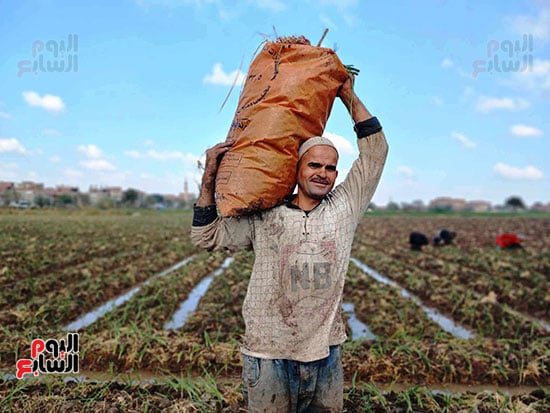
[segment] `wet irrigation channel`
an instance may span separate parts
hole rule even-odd
[[[178,380],[180,376],[173,374],[161,374],[144,370],[140,370],[136,372],[114,373],[80,370],[78,374],[63,374],[63,381],[79,383],[99,383],[115,381],[134,384],[152,384]],[[351,258],[351,262],[367,275],[379,282],[399,290],[402,296],[413,301],[417,305],[435,322],[444,330],[459,338],[468,339],[475,337],[472,333],[435,310],[426,306],[416,297],[393,281],[379,273],[355,258]],[[63,328],[68,331],[75,331],[89,326],[109,312],[114,310],[129,300],[143,287],[157,278],[162,277],[185,266],[197,257],[193,255],[181,261],[169,268],[151,277],[146,281],[70,323]],[[233,257],[227,257],[221,266],[202,279],[191,292],[186,300],[182,301],[178,309],[164,326],[165,330],[176,330],[183,327],[188,318],[195,310],[214,278],[222,274],[233,263]],[[454,394],[469,392],[477,393],[484,392],[499,392],[510,396],[524,394],[543,389],[546,393],[550,392],[550,388],[546,386],[530,386],[526,385],[508,386],[484,384],[480,385],[471,385],[449,384],[442,383],[423,386],[433,393]],[[350,328],[352,340],[374,340],[378,337],[363,323],[356,317],[353,304],[349,302],[343,302],[342,308]],[[405,383],[373,383],[382,391],[405,391],[412,386]],[[0,371],[0,380],[17,380],[14,372]],[[219,377],[219,382],[240,382],[240,377]],[[36,377],[26,376],[23,380],[47,380],[47,376]]]
[[[175,330],[182,327],[188,319],[189,315],[195,311],[201,298],[205,294],[214,278],[222,274],[225,269],[233,262],[233,257],[227,257],[220,267],[202,279],[190,293],[188,298],[180,304],[180,306],[177,311],[173,314],[172,319],[164,325],[164,329],[169,330]]]
[[[100,318],[109,312],[117,308],[129,300],[143,287],[151,282],[155,279],[166,275],[181,268],[193,260],[196,256],[192,255],[161,272],[154,275],[144,282],[121,295],[111,300],[78,318],[78,319],[66,325],[63,329],[69,331],[76,331],[89,326],[94,323]]]
[[[162,384],[182,379],[180,375],[161,374],[145,370],[136,371],[115,374],[114,373],[80,370],[78,374],[67,374],[62,377],[63,383],[87,384],[106,383],[115,382],[133,385],[141,385]],[[550,394],[550,387],[544,385],[540,386],[522,385],[515,386],[484,384],[473,385],[441,383],[442,384],[428,384],[420,386],[435,394],[456,395],[466,393],[499,393],[509,396],[521,395],[543,390],[546,394]],[[418,384],[398,383],[380,383],[374,382],[375,387],[383,392],[404,392],[413,387],[419,387]],[[216,379],[219,384],[228,384],[239,385],[242,379],[237,376],[232,377],[224,376]],[[22,380],[35,383],[46,382],[53,376],[43,375],[36,377],[27,374]],[[0,371],[0,381],[13,381],[18,380],[13,372]],[[354,383],[345,379],[345,387],[351,387]],[[185,379],[189,378],[186,374]]]
[[[422,304],[421,300],[393,281],[389,279],[355,258],[351,258],[350,261],[366,274],[381,283],[392,287],[399,290],[403,297],[411,300],[421,308],[431,320],[438,324],[443,330],[458,338],[466,339],[470,339],[476,336],[472,332],[456,323],[452,320],[433,309]],[[351,336],[353,339],[360,338]]]
[[[355,258],[351,258],[351,262],[366,274],[379,282],[400,290],[402,296],[413,301],[435,322],[444,330],[459,338],[468,339],[474,337],[473,333],[444,316],[433,309],[426,306],[416,297],[405,289]],[[90,325],[109,312],[114,310],[129,300],[143,287],[155,279],[166,275],[183,267],[193,260],[197,256],[193,255],[181,261],[169,268],[151,277],[146,281],[78,318],[64,327],[65,331],[77,331]],[[195,311],[201,298],[205,294],[214,278],[222,274],[233,262],[233,257],[227,257],[219,268],[209,274],[200,281],[191,292],[186,300],[181,303],[178,309],[172,316],[171,320],[164,325],[165,330],[176,330],[183,327],[190,314]],[[345,301],[342,306],[343,312],[347,319],[353,340],[373,340],[377,338],[368,327],[356,317],[353,304]]]

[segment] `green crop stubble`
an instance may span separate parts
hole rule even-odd
[[[422,336],[422,330],[433,323],[426,320],[426,316],[416,305],[401,297],[395,297],[399,294],[386,286],[381,286],[372,281],[368,282],[367,276],[359,273],[353,264],[350,268],[346,293],[351,295],[351,299],[355,302],[357,314],[377,335],[381,335],[380,341],[384,341],[386,349],[382,343],[372,343],[371,352],[380,353],[380,358],[389,357],[397,365],[407,362],[410,371],[415,372],[423,371],[433,380],[443,377],[445,381],[457,380],[456,357],[460,358],[459,366],[463,366],[466,370],[461,372],[463,381],[469,377],[480,379],[484,369],[496,360],[485,351],[485,344],[482,338],[470,341],[474,346],[463,347],[462,340],[452,339],[448,333],[441,332]],[[404,326],[406,330],[401,331],[389,330],[383,327],[379,320],[391,327],[401,324],[396,318],[395,309],[399,308],[398,300],[414,308],[416,316],[411,317],[411,321]],[[430,349],[435,344],[427,343],[431,336],[434,343],[456,343],[446,349],[443,353],[439,352],[440,356],[434,357]],[[350,356],[358,356],[361,346],[357,345],[352,348],[347,346],[351,351]],[[445,352],[449,352],[454,361],[447,361],[443,356]],[[373,308],[359,311],[365,303],[371,303]],[[356,291],[362,292],[357,302],[353,298]],[[380,299],[380,290],[386,290],[381,295],[385,299]],[[414,336],[422,340],[419,342],[415,341]],[[386,307],[383,302],[392,303]],[[477,367],[473,368],[474,362]],[[440,328],[434,327],[436,331]],[[411,356],[416,353],[416,357]]]
[[[479,407],[480,411],[548,411],[548,400],[534,398],[524,403],[516,398],[465,394],[456,397],[433,395],[440,408],[434,408],[420,387],[384,396],[373,383],[371,391],[362,391],[362,380],[378,379],[387,383],[395,380],[414,382],[413,372],[424,382],[527,384],[548,384],[548,334],[510,312],[504,304],[516,310],[535,312],[545,308],[544,274],[548,269],[548,256],[543,243],[535,244],[537,231],[544,231],[544,225],[525,231],[533,242],[525,254],[506,254],[493,248],[493,235],[481,239],[482,247],[465,232],[467,228],[480,228],[479,221],[471,225],[469,220],[444,220],[414,221],[420,229],[432,224],[428,232],[445,224],[459,229],[456,247],[437,249],[429,248],[422,254],[399,251],[406,249],[404,220],[368,221],[374,224],[374,233],[365,236],[360,225],[353,254],[381,273],[400,281],[406,269],[409,284],[424,293],[434,307],[462,322],[466,319],[479,327],[480,337],[470,340],[455,339],[428,320],[420,309],[387,286],[379,286],[350,265],[350,287],[344,298],[354,303],[358,318],[368,324],[381,339],[371,342],[347,342],[343,348],[347,375],[354,375],[354,390],[346,393],[347,411],[373,411],[381,406],[387,411],[404,411],[411,405],[419,411],[470,411]],[[207,292],[190,324],[198,331],[162,332],[160,326],[180,298],[174,291],[180,284],[175,273],[158,279],[146,286],[108,320],[82,332],[81,359],[92,360],[86,367],[111,368],[112,372],[134,368],[160,367],[203,374],[206,367],[212,376],[204,382],[195,378],[189,388],[200,385],[207,399],[192,403],[186,392],[183,400],[172,400],[176,407],[206,411],[219,408],[236,393],[209,386],[223,374],[236,374],[240,361],[238,343],[243,330],[240,308],[253,258],[245,254],[210,285],[216,292]],[[153,249],[139,247],[148,242],[148,232],[154,235],[149,240],[166,245],[163,261],[175,260],[194,252],[185,234],[190,224],[190,214],[185,218],[158,214],[133,220],[125,217],[113,219],[97,216],[95,229],[92,219],[53,220],[57,226],[62,223],[74,229],[63,233],[37,216],[27,220],[10,220],[12,227],[0,221],[1,229],[10,227],[13,232],[21,222],[25,224],[21,242],[0,234],[0,246],[8,245],[12,254],[0,257],[21,263],[26,272],[15,274],[11,265],[0,267],[1,285],[16,280],[33,296],[28,301],[0,313],[1,327],[0,363],[13,369],[13,355],[28,357],[30,341],[38,335],[58,337],[60,321],[50,325],[52,313],[44,303],[39,278],[24,279],[20,276],[54,267],[56,260],[66,267],[55,267],[55,272],[68,275],[73,268],[83,264],[87,245],[95,258],[118,254],[111,249],[138,250],[150,259],[157,260]],[[69,395],[81,409],[85,400],[89,409],[106,408],[97,397],[113,398],[115,387],[85,385],[61,393],[61,385],[45,387],[43,393],[51,395],[50,409],[59,410],[61,398]],[[0,410],[7,406],[22,406],[22,399],[35,406],[41,401],[29,386],[20,391],[0,386]],[[128,390],[134,406],[141,406],[141,411],[160,409],[152,393],[134,388]],[[91,271],[89,275],[83,274],[79,288],[92,292],[100,304],[105,298],[103,292],[92,287],[96,273]],[[60,303],[71,311],[70,295],[60,291]],[[491,290],[497,294],[497,302],[480,302]],[[81,240],[85,236],[110,241],[93,244]],[[65,261],[56,245],[56,236],[58,245],[69,250]],[[33,262],[25,263],[19,257],[25,250]],[[129,273],[127,283],[139,282],[137,275]],[[109,285],[121,286],[120,277],[108,280]],[[168,386],[154,390],[171,395]],[[139,268],[152,268],[144,261],[138,261]],[[109,226],[117,227],[118,236],[109,231]],[[92,331],[98,332],[99,341],[95,344]],[[39,240],[33,233],[41,230]],[[78,299],[89,301],[87,294]],[[30,322],[35,311],[36,323]],[[397,230],[401,241],[393,236]],[[23,330],[17,320],[23,321]]]
[[[512,252],[497,251],[494,247],[494,238],[500,229],[493,224],[503,221],[498,219],[481,221],[472,219],[446,220],[442,223],[434,224],[434,230],[442,224],[458,230],[457,244],[466,241],[466,244],[435,249],[427,246],[422,254],[410,254],[406,244],[407,228],[416,229],[424,227],[429,224],[429,220],[413,218],[372,219],[372,217],[359,224],[358,232],[364,231],[366,223],[375,227],[369,237],[356,237],[356,247],[363,245],[382,252],[388,252],[397,259],[408,263],[410,267],[416,267],[430,271],[438,272],[447,279],[449,272],[436,269],[433,265],[443,260],[440,265],[454,269],[459,277],[456,281],[468,286],[473,285],[481,294],[487,294],[491,290],[480,291],[478,287],[495,283],[497,292],[512,293],[524,285],[528,290],[533,289],[532,294],[524,294],[523,299],[517,300],[504,294],[498,299],[521,306],[527,305],[530,311],[541,311],[544,307],[543,301],[537,298],[541,291],[548,291],[549,279],[543,284],[539,284],[544,280],[539,277],[537,281],[529,279],[548,271],[548,265],[541,264],[549,261],[549,255],[544,248],[544,242],[537,243],[545,238],[539,235],[545,231],[543,224],[550,221],[532,220],[523,220],[509,221],[517,227],[514,222],[530,221],[538,233],[530,232],[529,245],[524,251]],[[485,229],[481,225],[489,224],[496,228],[490,239],[482,242],[483,248],[470,242]],[[387,226],[383,233],[375,226],[380,222]],[[516,288],[506,288],[508,280],[513,281]],[[525,226],[521,225],[523,233],[527,233]],[[474,223],[470,229],[465,224]],[[396,234],[403,238],[395,238]],[[490,244],[485,247],[487,241]]]
[[[190,216],[182,218],[172,215],[168,221],[163,217],[150,215],[138,220],[128,217],[117,218],[115,223],[111,217],[84,217],[83,222],[93,228],[93,232],[83,232],[78,229],[83,223],[77,219],[56,220],[56,226],[49,226],[50,238],[45,235],[41,245],[48,245],[44,250],[55,255],[41,258],[43,262],[56,261],[63,262],[61,251],[49,248],[49,244],[54,245],[52,235],[59,236],[59,228],[64,229],[62,241],[67,239],[76,246],[74,250],[87,250],[83,246],[90,243],[94,244],[97,237],[106,243],[90,247],[93,251],[97,249],[101,252],[98,256],[99,262],[115,263],[116,268],[111,264],[94,267],[95,263],[85,262],[78,258],[70,258],[69,263],[76,263],[76,267],[60,267],[57,274],[53,274],[48,278],[61,280],[54,289],[41,296],[32,295],[23,303],[11,308],[4,308],[0,314],[2,325],[2,335],[11,339],[1,341],[10,344],[11,349],[29,345],[30,341],[24,342],[17,340],[17,330],[29,332],[28,336],[33,338],[42,334],[56,335],[61,325],[67,322],[77,314],[87,311],[111,298],[118,293],[151,275],[170,266],[180,253],[194,251],[185,231],[182,232],[181,223],[190,223]],[[44,217],[35,217],[26,224],[30,232],[43,230]],[[23,277],[21,281],[31,287],[37,285],[44,287],[43,278]],[[5,352],[0,349],[0,362],[8,361],[10,365],[13,358],[1,356]],[[160,243],[164,253],[148,246]],[[107,249],[107,256],[103,255],[104,245],[116,252],[112,255]],[[73,282],[82,274],[83,278],[80,285]],[[37,288],[26,288],[32,293]],[[12,269],[8,269],[2,273],[9,273]],[[15,256],[22,255],[15,250]],[[94,275],[87,268],[92,268]],[[39,245],[37,240],[33,245]],[[105,296],[107,290],[111,292]],[[146,234],[139,232],[145,230]]]
[[[239,345],[234,341],[219,342],[219,333],[215,330],[208,334],[208,330],[199,329],[203,337],[193,337],[186,324],[183,330],[176,333],[165,331],[163,325],[190,291],[206,274],[211,272],[221,264],[225,255],[220,253],[213,254],[203,253],[191,261],[181,269],[156,279],[145,287],[120,308],[107,315],[85,330],[83,339],[88,341],[89,358],[86,362],[93,364],[96,359],[110,359],[109,352],[117,354],[116,368],[154,368],[158,370],[178,368],[178,365],[192,365],[201,366],[221,363],[222,368],[227,369],[228,365],[233,363]],[[198,309],[205,305],[202,298]],[[109,351],[109,343],[115,347]],[[227,353],[231,361],[223,355]],[[180,349],[183,344],[185,350]],[[113,335],[112,331],[119,332]],[[132,327],[128,328],[128,322]],[[177,359],[177,365],[173,364]]]
[[[474,328],[484,335],[490,337],[498,334],[502,337],[512,337],[516,335],[518,328],[526,339],[531,339],[547,335],[541,328],[537,328],[535,337],[529,335],[533,330],[532,325],[505,305],[492,306],[490,302],[483,304],[481,296],[459,284],[450,284],[421,270],[411,269],[404,272],[397,270],[401,264],[399,260],[394,260],[382,253],[369,251],[364,251],[356,256],[361,260],[369,263],[379,271],[397,282],[424,300],[434,299],[424,290],[414,288],[416,284],[409,281],[419,278],[430,278],[431,288],[439,291],[439,296],[458,297],[458,301],[463,301],[462,305],[458,307],[449,299],[437,301],[440,311],[447,313],[454,311],[452,315],[458,322]],[[496,320],[491,314],[495,309],[499,311],[499,316]]]
[[[196,332],[207,331],[212,335],[213,331],[219,339],[228,342],[239,340],[244,331],[244,324],[241,313],[242,301],[246,292],[247,284],[251,271],[253,256],[251,252],[240,252],[234,255],[234,260],[230,267],[220,276],[215,278],[201,300],[201,304],[197,310],[189,319],[182,331],[197,335]]]
[[[440,332],[440,327],[433,322],[414,302],[401,296],[399,292],[393,288],[380,283],[372,279],[352,264],[349,268],[344,293],[344,300],[350,300],[354,305],[357,318],[367,324],[375,334],[387,337],[391,336],[400,330],[405,330],[407,335],[427,338],[432,337]]]
[[[353,412],[359,410],[367,412],[371,411],[377,406],[382,406],[385,410],[388,404],[384,395],[376,385],[371,383],[363,383],[365,382],[357,383],[356,380],[356,373],[352,378],[350,389],[346,388],[344,390],[344,399],[347,403],[344,404],[358,404],[357,408],[353,410],[345,410],[345,412]]]
[[[69,317],[74,317],[75,312],[90,310],[93,306],[101,304],[118,292],[133,286],[138,282],[168,266],[173,262],[173,258],[163,264],[166,258],[160,255],[156,257],[156,263],[148,264],[149,258],[128,264],[121,270],[117,270],[112,274],[107,275],[102,281],[99,277],[91,286],[89,278],[86,279],[83,287],[78,289],[77,297],[70,288],[62,288],[45,296],[31,298],[26,304],[21,304],[16,307],[17,312],[11,311],[12,315],[17,315],[16,328],[36,328],[42,325],[52,325],[52,322],[61,324],[69,321]],[[140,261],[144,263],[139,272],[135,270]],[[104,294],[106,285],[111,293]],[[8,322],[3,324],[13,324]]]
[[[205,412],[221,407],[224,401],[224,396],[220,391],[217,383],[213,376],[206,372],[204,376],[194,377],[188,374],[186,378],[180,375],[180,377],[164,382],[175,391],[179,393],[179,398],[187,398],[192,402],[193,407]]]

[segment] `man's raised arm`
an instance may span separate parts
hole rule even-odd
[[[372,115],[368,110],[363,103],[355,93],[353,86],[354,86],[354,76],[350,75],[340,88],[338,95],[348,110],[355,124],[354,128],[358,138],[361,138],[383,130],[377,118],[372,116]]]
[[[354,129],[357,135],[358,141],[359,155],[341,186],[342,190],[346,192],[354,213],[358,219],[367,207],[374,193],[380,179],[387,155],[388,147],[382,127],[377,118],[373,116],[357,96],[353,89],[354,78],[350,76],[340,89],[338,95],[348,110],[354,122]]]

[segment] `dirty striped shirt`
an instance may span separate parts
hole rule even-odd
[[[322,359],[329,355],[329,346],[344,343],[346,337],[341,308],[343,290],[355,229],[370,201],[378,184],[386,159],[388,147],[383,131],[358,139],[359,155],[343,182],[335,187],[314,209],[308,212],[284,204],[250,217],[216,217],[213,222],[201,226],[192,225],[191,238],[195,244],[208,250],[225,249],[234,250],[252,248],[256,256],[242,310],[245,323],[245,336],[241,348],[241,352],[255,357],[275,359],[288,359],[306,362]]]

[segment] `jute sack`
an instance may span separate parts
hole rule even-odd
[[[309,138],[322,135],[339,88],[348,76],[346,69],[333,50],[306,44],[292,44],[281,40],[266,43],[250,65],[247,76],[227,138],[236,140],[233,146],[225,155],[220,164],[216,178],[216,204],[222,216],[237,216],[251,214],[280,204],[293,190],[295,186],[298,149],[301,143]]]

